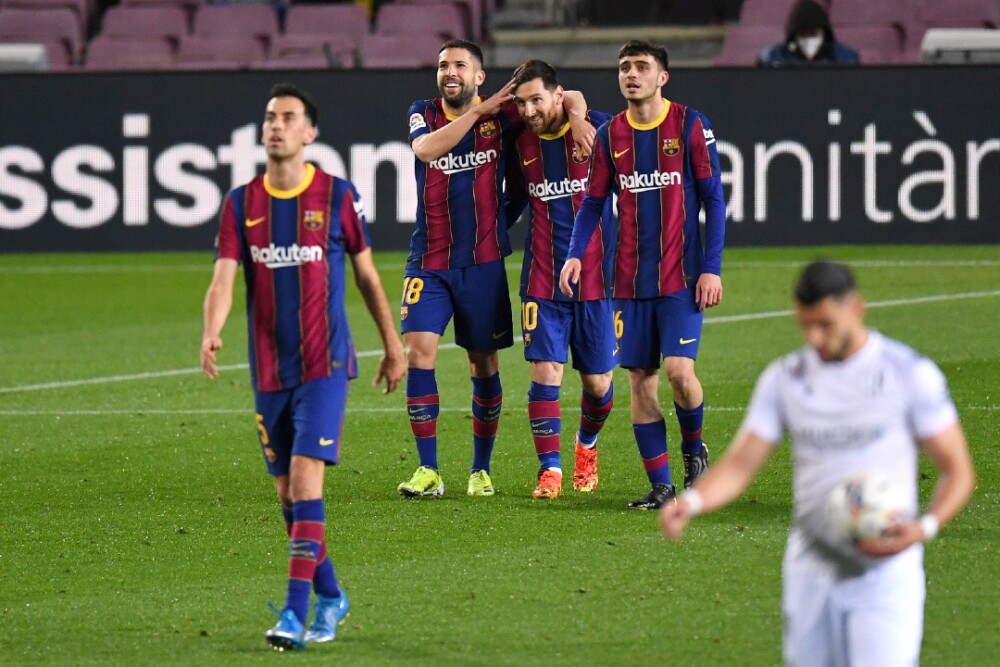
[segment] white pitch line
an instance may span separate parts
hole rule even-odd
[[[57,389],[88,385],[195,374],[200,373],[201,368],[189,368],[148,372],[131,375],[120,375],[74,380],[58,381],[28,385],[21,385],[9,387],[0,387],[0,394],[18,393],[50,389]],[[877,308],[954,300],[995,297],[1000,295],[1000,290],[941,295],[868,302],[867,308]],[[793,310],[781,310],[737,315],[705,318],[704,324],[727,323],[772,318],[793,315]],[[247,363],[219,366],[219,370],[235,370],[248,368]],[[356,353],[358,357],[368,357],[381,355],[383,350],[368,350]],[[438,349],[457,349],[457,345],[453,343],[442,343]]]

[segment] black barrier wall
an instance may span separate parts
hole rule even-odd
[[[218,210],[227,190],[262,171],[265,155],[259,142],[260,124],[271,84],[285,80],[299,84],[315,97],[320,109],[320,137],[308,156],[322,168],[353,181],[363,196],[376,249],[406,249],[413,226],[416,198],[412,154],[407,144],[407,108],[413,99],[437,96],[433,70],[396,72],[288,72],[8,75],[0,77],[0,248],[1,252],[202,249],[212,247]],[[1000,243],[1000,68],[971,67],[953,68],[906,67],[799,70],[674,70],[664,91],[667,97],[700,109],[713,123],[721,160],[729,215],[726,245]],[[561,75],[565,85],[583,91],[592,107],[616,113],[624,107],[613,62],[606,70],[568,70]],[[483,91],[489,93],[508,79],[510,72],[491,70]]]

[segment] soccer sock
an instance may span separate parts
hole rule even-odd
[[[528,394],[528,414],[536,453],[542,469],[556,468],[561,470],[560,457],[560,444],[561,420],[559,399],[560,387],[531,382]]]
[[[324,538],[317,560],[316,570],[313,579],[313,588],[317,594],[327,597],[339,597],[339,590],[333,565],[328,556]],[[294,521],[292,508],[281,507],[286,524],[286,531],[290,538]]]
[[[490,471],[490,461],[499,419],[502,407],[502,388],[498,372],[488,378],[472,378],[473,390],[472,412],[473,416],[473,436],[474,452],[472,466],[472,470],[479,470]]]
[[[289,543],[289,581],[285,608],[293,611],[301,623],[305,624],[308,617],[308,603],[318,558],[324,541],[325,523],[325,512],[322,498],[314,500],[300,501],[293,504],[293,521]]]
[[[613,383],[604,396],[599,398],[583,391],[581,397],[581,413],[580,426],[577,435],[577,439],[581,446],[589,449],[596,446],[597,438],[607,419],[613,406]]]
[[[667,449],[667,439],[665,421],[661,418],[659,421],[645,424],[633,424],[633,431],[643,464],[651,484],[665,483],[670,485],[671,479]]]
[[[693,409],[687,410],[674,402],[682,440],[681,447],[683,454],[701,454],[703,443],[701,437],[702,433],[704,402]]]
[[[436,425],[440,409],[438,391],[434,369],[424,369],[410,368],[407,375],[406,396],[411,429],[414,435],[421,466],[438,469]]]

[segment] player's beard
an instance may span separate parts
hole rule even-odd
[[[462,82],[459,91],[453,94],[449,94],[446,90],[443,84],[439,86],[439,90],[447,104],[451,107],[459,110],[469,104],[475,94],[475,90]]]

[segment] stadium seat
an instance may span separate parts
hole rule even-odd
[[[71,10],[76,14],[82,35],[86,33],[90,18],[94,10],[94,0],[0,0],[0,9],[7,8],[41,9],[66,8]]]
[[[419,68],[436,66],[441,40],[438,36],[416,35],[401,39],[397,36],[376,34],[366,36],[361,44],[359,52],[360,66],[369,69]]]
[[[483,32],[482,4],[481,0],[396,0],[396,4],[405,5],[451,4],[456,6],[462,14],[463,22],[466,34],[471,36],[472,40],[477,41],[481,40]]]
[[[903,26],[913,22],[914,16],[913,4],[912,0],[834,0],[830,9],[830,17],[835,33],[839,33],[840,27],[853,26],[866,26],[870,27],[896,25]]]
[[[380,7],[377,14],[376,31],[379,35],[416,36],[434,36],[438,41],[466,37],[461,13],[455,5],[451,4],[411,5],[387,4]]]
[[[245,35],[193,35],[182,40],[174,59],[174,69],[245,69],[255,62],[265,60],[267,53],[261,41],[251,34]]]
[[[854,49],[860,53],[862,64],[890,64],[899,62],[903,52],[903,32],[898,26],[883,25],[879,26],[850,26],[840,27],[835,30],[837,40],[843,44]]]
[[[355,44],[360,43],[362,37],[370,32],[370,22],[366,11],[358,4],[293,5],[289,8],[285,22],[285,33],[290,35],[297,34],[328,34],[347,35],[353,38]]]
[[[742,27],[759,26],[777,27],[783,31],[790,9],[798,0],[744,0],[740,13],[739,25]]]
[[[121,39],[148,38],[166,38],[171,40],[175,48],[188,33],[188,18],[184,9],[178,6],[113,6],[106,11],[103,20],[100,35],[109,38]]]
[[[927,28],[995,28],[1000,27],[1000,4],[995,0],[916,0],[916,21]]]
[[[76,13],[72,10],[63,7],[51,9],[24,9],[18,8],[0,9],[0,38],[6,43],[21,41],[27,43],[61,43],[71,61],[75,61],[79,57],[83,36]]]
[[[144,70],[158,70],[169,69],[173,62],[173,47],[166,37],[157,37],[122,39],[101,35],[92,40],[88,45],[84,69],[92,71]]]
[[[41,45],[45,50],[47,62],[47,71],[62,71],[72,68],[72,61],[66,47],[65,43],[60,40],[50,40],[39,38],[26,38],[15,37],[9,38],[0,36],[0,44],[25,44],[25,43]]]
[[[266,47],[279,31],[277,15],[272,6],[258,5],[223,5],[221,6],[205,6],[197,10],[194,17],[193,34],[200,36],[231,36],[235,37],[254,36]]]
[[[270,48],[270,59],[306,59],[319,56],[328,59],[328,66],[343,68],[350,68],[354,67],[356,45],[354,37],[337,34],[324,35],[320,34],[287,34],[276,36]]]
[[[269,59],[255,62],[250,64],[250,69],[259,70],[322,70],[332,68],[331,63],[326,56],[304,56],[300,55]]]
[[[722,50],[713,61],[713,66],[755,66],[763,49],[784,39],[784,31],[781,27],[773,26],[745,26],[739,25],[727,30]]]

